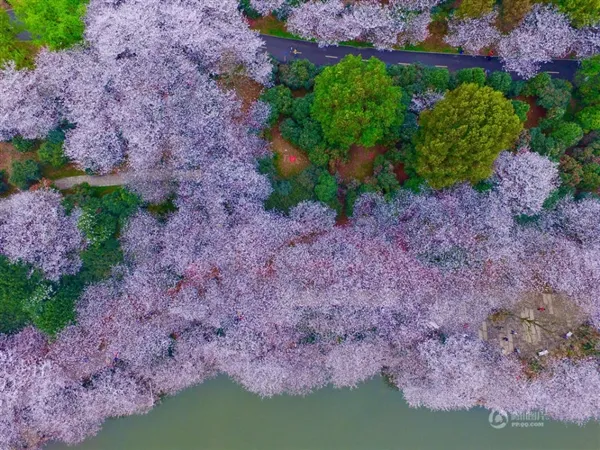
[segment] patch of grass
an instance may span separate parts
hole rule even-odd
[[[302,39],[298,36],[293,34],[287,31],[286,26],[284,22],[280,21],[272,15],[253,20],[249,20],[251,30],[252,29],[257,30],[261,33],[275,36],[300,40]]]
[[[55,168],[49,165],[44,165],[42,168],[42,176],[49,179],[54,180],[67,177],[86,175],[85,171],[82,170],[71,164],[68,164],[59,168]]]
[[[342,41],[338,44],[349,46],[363,48],[373,48],[374,46],[372,43],[368,42],[361,41],[355,40],[351,40],[349,41]]]

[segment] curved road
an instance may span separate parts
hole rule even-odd
[[[305,58],[316,64],[322,65],[336,63],[347,54],[361,55],[365,59],[374,56],[389,64],[410,64],[419,62],[425,65],[441,67],[447,67],[450,71],[454,71],[465,68],[480,67],[491,71],[503,70],[502,64],[496,56],[489,60],[484,56],[476,56],[442,53],[407,51],[380,51],[373,48],[359,48],[348,46],[332,46],[321,48],[315,43],[306,41],[276,37],[268,35],[261,35],[266,44],[265,49],[279,61],[288,61],[295,58]],[[541,69],[556,77],[572,80],[579,65],[578,61],[572,60],[559,59],[543,65]],[[519,78],[516,74],[512,73],[514,78]],[[295,55],[290,49],[296,50]]]
[[[408,51],[380,51],[373,48],[360,48],[342,45],[320,48],[316,43],[307,41],[277,37],[261,34],[262,38],[265,42],[265,49],[276,59],[283,62],[296,58],[305,58],[318,65],[334,64],[348,54],[361,55],[366,59],[374,56],[389,64],[410,64],[418,62],[430,66],[445,67],[452,71],[465,68],[480,67],[490,71],[503,70],[502,64],[496,56],[489,60],[483,56],[475,56],[443,53]],[[543,65],[541,69],[553,76],[569,80],[573,79],[579,64],[576,60],[557,59]],[[17,35],[19,39],[24,41],[32,39],[28,31],[24,31]],[[16,21],[13,10],[8,10],[11,19]],[[519,79],[517,75],[513,73],[513,77]],[[295,53],[290,50],[294,49]]]

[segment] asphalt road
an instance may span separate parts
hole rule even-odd
[[[265,35],[261,35],[266,44],[266,50],[276,59],[280,61],[289,61],[293,59],[305,58],[318,65],[335,64],[347,54],[360,55],[365,59],[374,56],[389,64],[410,64],[419,62],[425,65],[441,67],[445,67],[452,71],[465,68],[480,67],[490,71],[503,70],[502,64],[497,57],[492,57],[490,61],[484,56],[476,56],[440,53],[407,51],[381,51],[371,48],[359,48],[340,45],[321,48],[315,43]],[[559,59],[543,65],[542,70],[547,72],[552,76],[572,80],[579,65],[577,60],[565,60]],[[513,77],[518,78],[517,74],[512,73]],[[290,49],[294,48],[296,54]]]
[[[480,67],[490,71],[503,70],[502,65],[497,57],[487,58],[483,56],[476,56],[440,53],[407,51],[381,51],[371,48],[359,48],[341,45],[319,48],[317,44],[312,42],[276,37],[268,35],[260,35],[265,42],[265,49],[276,59],[284,62],[296,58],[305,58],[318,65],[335,64],[347,54],[361,55],[365,59],[374,56],[389,64],[410,64],[419,62],[425,65],[441,67],[445,67],[452,71],[465,68]],[[578,61],[558,59],[543,65],[542,70],[547,72],[552,76],[565,79],[572,80],[579,65]],[[31,36],[26,30],[18,35],[19,40],[30,40]],[[16,21],[13,10],[8,11],[11,18]],[[514,78],[519,78],[517,74],[512,73]]]

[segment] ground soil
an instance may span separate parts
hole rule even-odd
[[[219,79],[219,85],[226,90],[234,90],[237,96],[242,101],[242,110],[245,114],[256,100],[257,100],[262,92],[263,86],[259,83],[251,79],[244,75],[234,74]]]
[[[289,177],[300,173],[310,165],[308,158],[305,153],[295,147],[284,139],[281,135],[278,126],[275,126],[272,130],[271,147],[278,157],[276,159],[276,166],[280,175],[284,177]]]
[[[355,145],[350,148],[349,153],[348,162],[344,163],[338,163],[336,166],[336,170],[343,181],[347,182],[353,179],[362,181],[373,174],[374,161],[377,155],[384,154],[387,150],[387,148],[383,146],[378,146],[367,148]]]
[[[527,115],[527,119],[524,125],[527,129],[536,127],[539,123],[541,119],[545,118],[547,114],[546,110],[540,106],[536,104],[534,97],[528,97],[520,96],[515,99],[528,103],[530,105],[530,109]]]
[[[10,5],[4,0],[0,0],[0,9],[3,9],[7,10],[12,9]]]
[[[404,164],[402,163],[398,163],[394,168],[394,172],[400,184],[403,184],[405,181],[409,179],[409,177],[406,173],[404,169]]]

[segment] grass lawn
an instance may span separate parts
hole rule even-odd
[[[279,126],[275,126],[271,132],[271,149],[276,153],[275,162],[277,170],[280,176],[287,178],[298,174],[308,167],[310,163],[306,155],[301,151],[285,140],[281,135],[279,130]]]
[[[85,175],[86,173],[72,164],[68,164],[60,168],[54,168],[48,165],[42,165],[42,176],[49,179],[54,180],[62,178],[76,176]]]
[[[270,15],[256,19],[248,19],[249,24],[251,29],[257,30],[261,33],[280,37],[296,39],[302,39],[298,36],[288,32],[286,28],[286,24],[284,22],[277,20],[274,16]]]

